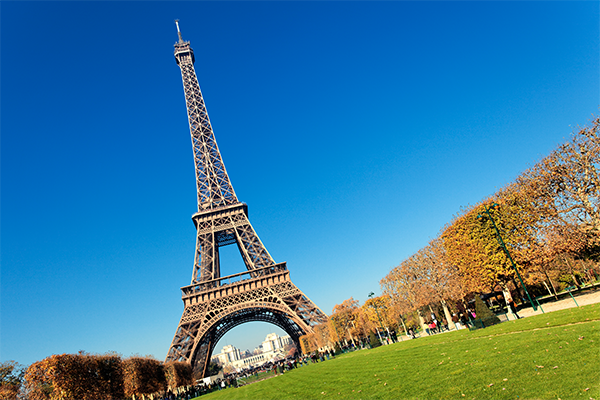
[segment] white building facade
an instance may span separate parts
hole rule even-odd
[[[265,339],[259,347],[260,353],[247,357],[242,357],[240,351],[232,345],[224,346],[221,353],[212,356],[210,361],[217,362],[222,365],[230,365],[239,370],[259,366],[268,362],[283,359],[287,354],[284,348],[287,344],[293,344],[293,341],[289,335],[279,337],[275,332],[267,335]]]

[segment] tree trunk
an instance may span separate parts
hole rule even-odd
[[[578,290],[582,289],[581,288],[573,272],[573,268],[571,264],[570,262],[569,264],[568,258],[565,256],[563,256],[563,258],[569,269],[570,273],[571,277],[572,276],[574,283]]]
[[[470,321],[472,317],[468,311],[469,309],[469,308],[463,297],[462,302],[466,318],[467,321]]]
[[[553,295],[551,291],[546,282],[547,281],[542,281],[546,288],[549,293],[550,296],[554,296]]]
[[[408,338],[408,334],[407,329],[405,325],[404,321],[402,317],[400,317],[400,320],[404,329],[406,335]]]
[[[425,333],[428,331],[426,329],[424,320],[421,312],[420,309],[417,309],[418,316],[420,325],[421,325],[421,328],[424,334]]]
[[[546,271],[544,271],[544,273],[546,277],[550,283],[552,287],[554,294],[555,299],[558,300],[557,293],[556,289],[552,281]]]
[[[521,290],[522,290],[522,287],[518,285],[514,278],[511,278],[512,282],[515,287],[516,293],[518,294],[520,302],[523,303],[525,303],[524,294]]]
[[[509,309],[510,309],[509,302],[509,300],[512,300],[512,296],[508,287],[506,284],[503,283],[499,286],[501,286],[506,307]]]
[[[354,348],[356,348],[356,344],[352,334],[350,331],[348,331],[350,336],[351,340],[352,343]]]
[[[446,321],[448,328],[450,327],[450,322],[452,322],[452,318],[449,311],[446,303],[445,300],[441,300],[441,302]]]
[[[509,304],[510,299],[514,302],[514,301],[511,294],[507,284],[503,283],[500,285],[502,289],[503,295],[507,309],[507,312],[509,312],[512,314],[514,314]],[[515,315],[512,316],[516,319]]]

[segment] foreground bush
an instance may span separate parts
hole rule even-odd
[[[142,396],[165,391],[168,383],[172,388],[191,384],[191,367],[184,363],[169,363],[165,365],[155,359],[148,357],[132,357],[122,360],[118,354],[92,355],[81,352],[77,354],[53,355],[32,365],[26,370],[24,378],[25,382],[24,389],[28,400],[120,400],[134,396]],[[16,395],[8,398],[15,399]]]
[[[54,355],[30,365],[25,374],[25,387],[29,400],[47,400],[64,399],[95,400],[99,399],[116,400],[124,398],[123,385],[123,373],[121,357],[109,354],[100,356],[80,353],[78,354],[70,354]]]

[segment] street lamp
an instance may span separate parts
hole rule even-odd
[[[484,205],[485,212],[491,221],[496,232],[497,238],[498,241],[510,261],[512,266],[515,271],[526,294],[529,301],[532,306],[534,311],[538,309],[534,303],[533,303],[519,272],[516,265],[511,256],[503,240],[499,230],[496,224],[494,219],[488,210],[497,208],[500,206],[496,203],[494,203],[489,207]],[[484,218],[480,213],[477,217],[478,220],[482,221]]]
[[[378,312],[378,308],[376,303],[374,302],[373,301],[373,306],[375,309],[377,314],[381,329],[382,332],[383,330],[383,328],[380,316]],[[372,299],[372,298],[374,295],[374,293],[372,292],[367,296]],[[378,330],[378,335],[381,341],[383,342],[383,340],[379,331]]]

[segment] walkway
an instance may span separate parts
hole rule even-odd
[[[575,301],[569,296],[559,300],[542,304],[543,312],[550,312],[569,308],[576,307],[575,300],[579,306],[600,303],[600,290],[596,290],[595,292],[587,293],[579,295],[576,292],[574,295]],[[532,307],[528,307],[518,311],[519,316],[526,317],[542,314],[541,310],[534,311]]]

